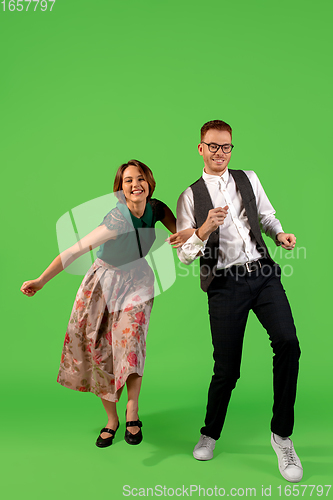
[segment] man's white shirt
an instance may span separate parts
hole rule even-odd
[[[235,265],[239,265],[259,259],[261,256],[256,247],[256,243],[251,239],[249,222],[245,211],[240,193],[232,176],[227,169],[222,176],[210,175],[203,171],[202,175],[212,201],[213,208],[228,206],[228,214],[223,224],[219,226],[219,248],[217,268],[225,268]],[[244,171],[251,183],[255,195],[260,226],[262,231],[274,240],[279,232],[283,232],[281,224],[275,216],[275,211],[268,198],[255,172],[251,171]],[[177,231],[191,227],[195,228],[193,190],[189,187],[180,195],[177,205]],[[194,233],[177,252],[182,263],[189,264],[195,259],[203,254],[207,240],[203,241]]]

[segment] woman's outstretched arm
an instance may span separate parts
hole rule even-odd
[[[174,235],[169,237],[167,241],[175,248],[181,247],[192,235],[196,230],[193,228],[188,228],[183,230],[176,233],[176,219],[172,211],[166,206],[164,206],[164,210],[165,216],[161,221],[163,225]]]
[[[29,297],[32,297],[38,290],[42,289],[45,284],[67,267],[79,257],[85,253],[113,238],[117,237],[117,231],[108,229],[105,225],[99,226],[71,247],[59,254],[47,268],[37,279],[24,282],[20,290]]]

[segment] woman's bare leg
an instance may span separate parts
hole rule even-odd
[[[138,420],[138,401],[141,387],[142,377],[137,374],[131,374],[127,379],[126,383],[128,395],[127,411],[126,420],[129,421],[134,421]],[[137,426],[132,427],[128,427],[128,431],[133,434],[136,434],[141,429]]]
[[[118,421],[119,421],[117,413],[116,406],[117,403],[106,400],[101,398],[102,403],[106,411],[108,417],[108,421],[106,426],[104,427],[114,430],[116,430],[118,425]],[[104,432],[100,434],[103,439],[110,437],[110,433]],[[119,400],[122,391],[122,387],[120,390],[119,388],[117,395],[117,399]]]

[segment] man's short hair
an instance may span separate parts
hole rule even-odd
[[[224,131],[228,131],[232,138],[232,129],[229,124],[221,120],[213,120],[204,124],[201,129],[201,141],[202,141],[205,135],[208,131],[208,130],[213,129]]]

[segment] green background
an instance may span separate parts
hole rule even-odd
[[[0,3],[1,95],[2,234],[3,304],[2,331],[2,465],[4,498],[122,498],[123,485],[146,488],[161,484],[171,488],[194,485],[204,487],[243,488],[255,487],[259,497],[262,489],[272,485],[272,497],[278,497],[277,486],[287,484],[279,474],[276,457],[270,446],[270,423],[272,399],[271,351],[266,333],[252,315],[249,320],[245,338],[241,378],[232,397],[224,430],[212,462],[196,462],[191,455],[204,417],[207,390],[212,371],[211,350],[206,298],[199,286],[197,265],[191,265],[187,278],[175,259],[178,277],[174,285],[155,300],[148,336],[147,362],[140,402],[140,416],[144,424],[144,441],[139,447],[130,447],[123,441],[125,397],[118,405],[121,424],[113,446],[102,451],[94,445],[99,429],[106,424],[102,406],[94,395],[77,393],[60,387],[56,382],[62,344],[72,305],[81,277],[61,273],[31,300],[18,291],[23,281],[37,277],[57,255],[56,222],[69,209],[110,192],[118,165],[134,157],[150,165],[157,181],[156,196],[175,210],[178,195],[202,174],[202,159],[197,152],[200,126],[210,119],[222,119],[232,124],[234,149],[230,167],[256,171],[286,232],[295,232],[300,253],[275,255],[281,266],[293,265],[293,275],[282,279],[293,309],[302,351],[293,441],[304,466],[303,484],[323,485],[332,483],[331,284],[331,211],[329,191],[331,182],[332,50],[331,27],[332,5],[331,1],[207,1],[116,1],[57,0],[52,11],[4,12]]]

